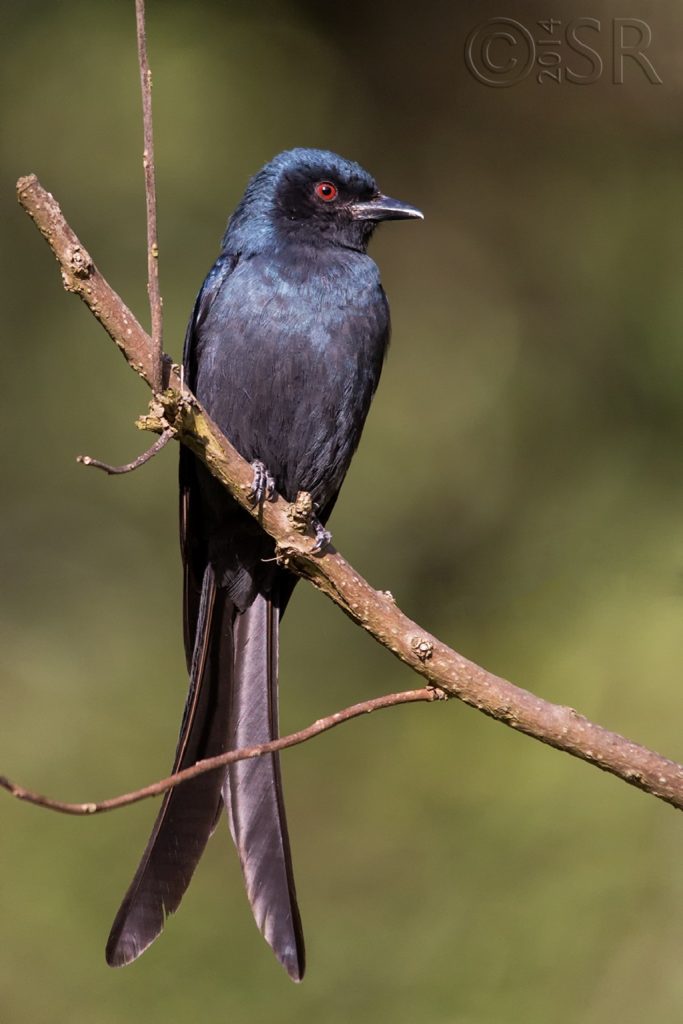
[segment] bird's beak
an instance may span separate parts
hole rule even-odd
[[[378,194],[369,200],[352,204],[349,208],[353,218],[359,220],[375,221],[407,219],[424,219],[424,215],[416,208],[405,203],[382,194]]]

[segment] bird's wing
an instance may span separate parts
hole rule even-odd
[[[197,501],[192,499],[197,487],[196,472],[197,461],[195,457],[186,447],[181,445],[179,460],[179,524],[181,555],[183,566],[183,613],[184,643],[188,672],[191,668],[204,571],[208,562],[207,546],[201,519],[197,514]],[[201,353],[198,344],[198,329],[205,319],[222,285],[235,268],[239,260],[238,254],[225,254],[219,258],[207,277],[197,297],[186,331],[183,352],[183,365],[185,373],[185,382],[192,392],[196,391],[197,363]]]
[[[106,949],[107,962],[112,966],[122,966],[137,958],[162,931],[166,916],[177,909],[213,829],[219,808],[224,770],[201,775],[166,793],[152,833],[136,873],[114,921]],[[207,567],[203,581],[197,619],[198,642],[195,647],[190,676],[190,684],[173,771],[227,750],[230,695],[229,687],[221,684],[220,665],[233,663],[232,627],[234,609],[224,592],[217,587],[212,569]]]
[[[196,486],[196,464],[195,457],[185,446],[181,445],[179,456],[179,515],[181,555],[183,568],[183,618],[184,646],[188,671],[190,673],[198,621],[203,577],[208,561],[206,543],[197,514],[196,502],[191,499]]]
[[[186,652],[190,682],[173,768],[174,772],[227,749],[230,687],[221,683],[219,666],[233,665],[232,627],[235,607],[225,592],[218,587],[208,560],[204,535],[191,499],[195,484],[196,462],[189,450],[180,447],[180,532],[184,574],[184,615]],[[137,871],[114,921],[106,949],[107,962],[114,966],[122,966],[138,957],[161,932],[166,916],[177,909],[214,826],[221,803],[221,790],[224,772],[207,773],[167,793]],[[194,388],[194,371],[197,355],[194,339],[196,327],[206,315],[224,279],[238,261],[229,257],[220,259],[207,278],[195,304],[186,335],[184,358],[190,388]]]
[[[278,619],[297,578],[279,569],[271,562],[273,544],[254,520],[243,511],[207,473],[188,450],[180,454],[181,530],[185,584],[184,617],[186,653],[189,661],[196,646],[198,585],[209,559],[218,572],[218,593],[234,603],[232,660],[213,667],[222,675],[218,683],[229,695],[229,750],[264,743],[278,736]],[[238,763],[224,774],[223,800],[244,875],[249,900],[259,928],[290,976],[297,981],[303,976],[305,964],[304,942],[295,891],[278,756],[273,755]],[[209,276],[198,300],[186,340],[184,358],[188,384],[195,389],[197,372],[206,341],[220,333],[223,361],[229,359],[231,338],[222,339],[226,323],[222,316],[201,331],[219,291],[238,262],[234,260]],[[233,381],[233,374],[227,373],[227,388]]]
[[[280,590],[283,607],[296,580],[274,566],[261,562],[271,543],[255,522],[226,495],[187,449],[180,449],[180,528],[184,575],[184,629],[190,684],[173,771],[228,749],[264,742],[277,736],[277,657]],[[295,894],[278,759],[272,756],[237,764],[228,776],[224,769],[201,776],[167,793],[135,876],[115,920],[107,947],[107,961],[114,966],[126,964],[141,954],[162,931],[166,914],[176,911],[212,831],[223,796],[253,911],[261,931],[293,979],[300,980],[304,971],[304,944]],[[227,276],[234,269],[235,261],[213,269],[197,299],[186,337],[184,363],[188,385],[195,390],[197,364],[203,351],[201,325]],[[224,556],[232,568],[221,565]]]

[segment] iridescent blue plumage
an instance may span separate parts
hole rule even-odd
[[[321,150],[295,149],[279,155],[253,177],[227,227],[220,256],[202,285],[188,329],[184,355],[186,382],[246,460],[264,462],[281,494],[291,501],[301,489],[311,492],[323,524],[330,513],[358,442],[376,388],[389,339],[389,311],[377,268],[365,248],[379,220],[420,217],[416,210],[381,194],[374,179],[355,163]],[[274,543],[185,448],[180,460],[181,538],[185,576],[185,645],[191,686],[176,757],[176,768],[231,748],[263,742],[277,735],[277,647],[279,623],[296,581],[274,561]],[[260,929],[293,979],[300,980],[304,971],[304,946],[295,893],[277,757],[268,755],[192,781],[168,794],[135,877],[116,918],[107,949],[108,962],[118,966],[137,957],[162,930],[165,915],[177,908],[224,803],[241,862],[250,903]]]

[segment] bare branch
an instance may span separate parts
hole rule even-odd
[[[76,461],[83,465],[99,469],[110,475],[122,475],[136,470],[151,460],[155,455],[159,453],[174,436],[174,430],[166,429],[156,441],[144,452],[129,463],[119,466],[110,465],[102,461],[86,455],[78,455]]]
[[[429,702],[447,698],[444,694],[433,687],[396,693],[364,701],[317,721],[308,727],[287,736],[259,745],[240,749],[203,760],[162,780],[126,794],[96,803],[69,803],[55,800],[28,790],[13,783],[7,778],[0,776],[0,786],[17,799],[50,810],[70,815],[82,816],[93,815],[122,808],[149,798],[158,796],[170,789],[197,776],[240,761],[257,757],[301,744],[343,723],[378,710],[410,703]]]
[[[309,526],[302,536],[298,509],[278,497],[254,510],[247,500],[253,474],[251,469],[189,393],[180,394],[180,377],[171,369],[169,382],[173,391],[161,396],[156,418],[152,416],[147,426],[160,432],[171,424],[182,442],[190,447],[232,494],[277,542],[279,556],[291,569],[312,582],[388,650],[435,686],[512,728],[604,770],[674,806],[683,810],[683,766],[588,721],[573,709],[552,704],[496,676],[458,654],[404,615],[389,595],[372,587],[332,548],[319,555],[314,554],[315,539]],[[100,275],[83,247],[66,223],[56,201],[31,176],[18,181],[19,201],[43,234],[61,266],[65,288],[78,294],[94,313],[136,371],[150,384],[153,344],[121,300]]]
[[[145,16],[145,0],[135,0],[138,57],[142,94],[144,143],[143,162],[145,181],[147,227],[148,294],[150,303],[153,356],[152,389],[157,393],[164,388],[163,371],[163,325],[162,302],[159,283],[157,219],[156,204],[156,182],[153,135],[152,102],[151,96],[152,76],[148,61]]]
[[[17,181],[18,200],[35,223],[58,258],[64,287],[69,292],[78,294],[114,341],[130,365],[149,386],[153,388],[154,370],[153,346],[151,339],[122,300],[96,269],[89,254],[65,220],[57,202],[40,185],[34,174]],[[180,378],[171,372],[169,383],[171,387],[180,388]],[[171,367],[171,359],[164,357],[167,367]]]

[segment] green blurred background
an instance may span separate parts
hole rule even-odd
[[[485,666],[674,757],[681,758],[681,613],[683,609],[682,352],[683,9],[678,0],[549,4],[511,0],[424,3],[158,1],[148,11],[155,108],[166,348],[178,358],[188,311],[247,177],[272,155],[295,144],[331,147],[366,164],[387,191],[423,208],[425,224],[384,227],[372,245],[393,305],[394,343],[365,436],[332,523],[339,549],[377,586],[391,589],[408,614]],[[310,970],[302,987],[291,986],[253,927],[225,826],[214,837],[181,910],[158,943],[134,966],[114,973],[103,962],[104,939],[156,814],[151,803],[91,821],[62,817],[1,799],[0,1024],[231,1021],[463,1024],[678,1023],[683,1017],[683,829],[672,809],[454,703],[388,711],[285,754],[283,766]],[[53,258],[14,200],[14,179],[33,171],[53,193],[110,282],[147,324],[140,112],[132,2],[4,2],[0,154],[3,421],[0,568],[0,769],[22,783],[67,799],[100,799],[161,776],[170,765],[184,697],[174,451],[127,479],[110,479],[75,465],[77,452],[125,462],[147,443],[131,426],[149,397],[87,311],[63,292]],[[416,679],[304,584],[284,620],[281,723],[286,731],[364,697],[411,686]],[[468,32],[494,15],[520,19],[535,39],[546,37],[538,19],[592,17],[601,23],[581,35],[605,60],[600,80],[584,86],[529,76],[512,88],[486,87],[468,73],[463,55]],[[612,82],[611,18],[638,17],[650,23],[657,86],[631,60],[621,85]],[[587,76],[590,62],[562,45],[562,63]],[[499,41],[489,55],[500,64],[512,54]]]

